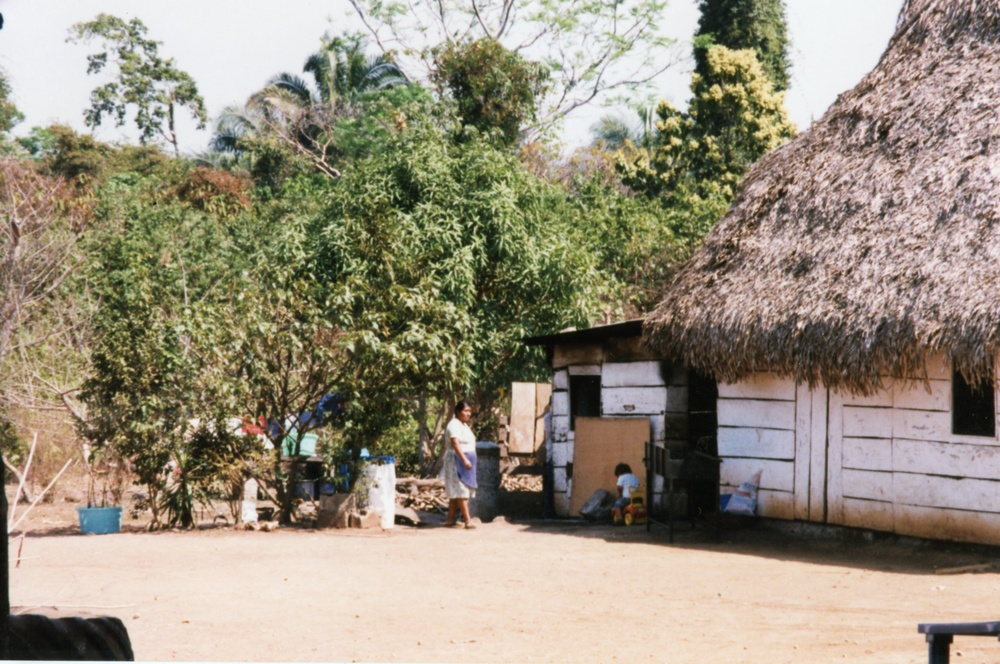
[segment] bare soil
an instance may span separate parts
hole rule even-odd
[[[1000,550],[829,530],[796,532],[754,520],[726,521],[716,530],[679,523],[673,545],[665,524],[627,528],[596,524],[502,518],[473,530],[397,526],[391,530],[343,531],[291,528],[259,533],[206,523],[196,531],[143,533],[143,521],[126,521],[126,533],[80,536],[73,503],[58,499],[38,506],[24,523],[25,538],[11,538],[11,601],[16,611],[63,615],[116,615],[125,621],[138,660],[179,661],[395,661],[436,662],[610,661],[631,662],[926,662],[926,645],[916,623],[998,619]],[[955,662],[994,662],[1000,659],[1000,644],[991,638],[958,637],[951,651]],[[986,573],[939,574],[940,569],[985,564]],[[537,496],[514,496],[509,504],[537,505]]]

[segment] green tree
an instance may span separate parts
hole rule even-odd
[[[754,51],[765,73],[772,81],[775,91],[782,92],[788,89],[790,77],[789,45],[783,0],[700,0],[699,9],[701,13],[695,37],[695,71],[708,87],[714,84],[712,77],[713,68],[708,62],[708,50],[711,45],[720,45],[732,50],[750,50]]]
[[[699,74],[693,75],[692,90],[696,92],[685,114],[664,101],[657,108],[657,141],[653,149],[623,149],[619,161],[624,183],[635,190],[653,196],[665,195],[673,201],[691,195],[710,198],[718,194],[729,200],[746,170],[766,152],[793,137],[796,131],[784,108],[784,93],[776,92],[752,50],[733,51],[722,46],[712,46],[706,54],[713,85],[706,87]]]
[[[348,400],[344,426],[352,445],[376,448],[380,438],[406,409],[417,409],[425,469],[437,457],[426,407],[433,402],[445,408],[459,395],[471,396],[487,414],[510,381],[539,376],[544,370],[544,359],[520,342],[524,336],[586,323],[595,312],[596,269],[591,255],[573,240],[564,192],[532,176],[513,153],[470,135],[459,141],[432,118],[412,117],[406,129],[395,134],[379,153],[361,161],[339,183],[313,234],[319,239],[316,272],[336,306],[344,372],[339,388]]]
[[[0,134],[4,134],[9,131],[20,122],[24,120],[24,115],[19,111],[14,103],[11,99],[12,91],[7,74],[0,68]]]
[[[266,434],[272,444],[269,456],[270,472],[266,484],[280,510],[280,519],[284,524],[293,521],[295,489],[301,466],[287,461],[298,458],[304,436],[325,423],[317,417],[300,419],[298,415],[314,413],[323,398],[340,389],[340,380],[344,367],[338,342],[341,332],[336,325],[336,307],[316,278],[310,256],[316,238],[308,231],[324,188],[301,179],[286,189],[285,196],[267,203],[234,225],[237,247],[250,263],[237,294],[218,322],[223,332],[217,343],[221,357],[231,368],[226,372],[234,377],[232,388],[241,414],[267,421]]]
[[[359,34],[349,34],[342,37],[325,37],[321,39],[321,48],[306,60],[303,71],[312,75],[321,101],[331,108],[357,106],[365,93],[406,85],[410,82],[396,63],[383,54],[367,56],[367,41]]]
[[[627,116],[620,114],[607,114],[601,117],[591,128],[593,146],[607,150],[616,150],[624,148],[630,145],[647,149],[652,147],[658,139],[655,118],[655,108],[644,106],[636,106],[634,116]]]
[[[571,212],[578,221],[576,231],[579,243],[588,247],[597,260],[603,276],[602,301],[606,322],[642,317],[659,303],[674,274],[690,257],[704,235],[726,208],[716,199],[703,200],[692,196],[665,206],[662,199],[633,195],[602,181],[598,173],[581,179],[574,186],[575,191],[569,199]]]
[[[106,116],[113,117],[116,126],[124,126],[130,107],[135,111],[134,121],[142,143],[157,139],[165,140],[179,157],[175,117],[179,109],[186,108],[202,129],[207,123],[207,114],[196,84],[190,75],[175,66],[172,58],[163,59],[158,53],[160,43],[146,38],[147,27],[136,17],[128,21],[102,12],[93,21],[77,23],[71,28],[69,42],[100,40],[104,50],[88,56],[88,74],[99,74],[111,63],[118,70],[110,81],[92,91],[89,109],[85,111],[85,123],[92,128],[99,126]]]
[[[431,74],[431,80],[437,87],[439,93],[447,93],[455,101],[461,121],[486,133],[497,129],[505,144],[512,145],[518,141],[522,127],[533,125],[537,115],[537,102],[546,92],[548,73],[543,66],[526,60],[516,53],[508,50],[495,40],[484,37],[470,43],[448,43],[435,58],[435,68]]]
[[[80,431],[96,445],[106,445],[133,464],[138,480],[148,489],[154,524],[193,526],[194,506],[213,480],[205,459],[193,453],[192,438],[210,432],[225,445],[229,431],[226,420],[236,412],[226,366],[218,357],[221,311],[229,300],[232,281],[245,271],[241,255],[233,250],[223,220],[197,211],[187,204],[165,199],[162,179],[119,174],[101,190],[95,215],[101,223],[90,239],[92,260],[89,278],[101,301],[94,318],[88,379],[84,380],[81,399],[88,409]]]
[[[575,110],[617,92],[629,92],[643,87],[681,59],[669,49],[672,42],[661,35],[659,22],[666,4],[663,0],[639,0],[631,2],[566,2],[559,0],[479,0],[471,3],[464,0],[349,0],[382,52],[393,54],[408,71],[422,70],[428,77],[435,68],[436,50],[451,44],[470,44],[482,39],[494,41],[526,61],[540,62],[550,74],[551,93],[540,100],[538,112],[526,133],[529,139],[546,131]]]

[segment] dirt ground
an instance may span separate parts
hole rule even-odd
[[[1000,617],[1000,550],[858,534],[793,532],[756,521],[726,522],[718,532],[679,525],[673,546],[666,526],[619,528],[608,525],[502,518],[473,530],[397,526],[389,531],[323,531],[292,528],[260,533],[219,526],[188,532],[141,533],[141,522],[126,522],[127,533],[81,536],[75,524],[75,504],[60,500],[32,511],[24,540],[11,539],[11,601],[15,611],[63,615],[115,615],[124,619],[138,660],[179,661],[648,662],[926,662],[926,644],[917,631],[918,622],[993,620]],[[996,662],[1000,657],[997,639],[959,637],[952,649],[953,662]],[[938,574],[939,569],[985,564],[986,573]]]

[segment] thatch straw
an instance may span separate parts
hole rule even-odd
[[[992,359],[1000,348],[1000,0],[908,0],[904,5],[895,34],[877,67],[849,92],[842,94],[821,120],[790,143],[766,155],[748,173],[730,210],[706,239],[702,249],[680,273],[645,328],[647,346],[726,381],[735,381],[755,370],[778,371],[804,381],[869,393],[881,384],[880,375],[921,377],[927,352],[944,351],[973,383],[990,375]]]

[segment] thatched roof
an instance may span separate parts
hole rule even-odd
[[[745,177],[733,205],[670,288],[665,299],[645,323],[646,345],[728,382],[755,370],[773,370],[810,382],[870,393],[884,375],[921,377],[925,353],[943,349],[971,381],[983,378],[1000,346],[1000,0],[909,0],[902,9],[896,32],[877,67],[853,89],[841,95],[820,121],[793,141],[763,157]]]

